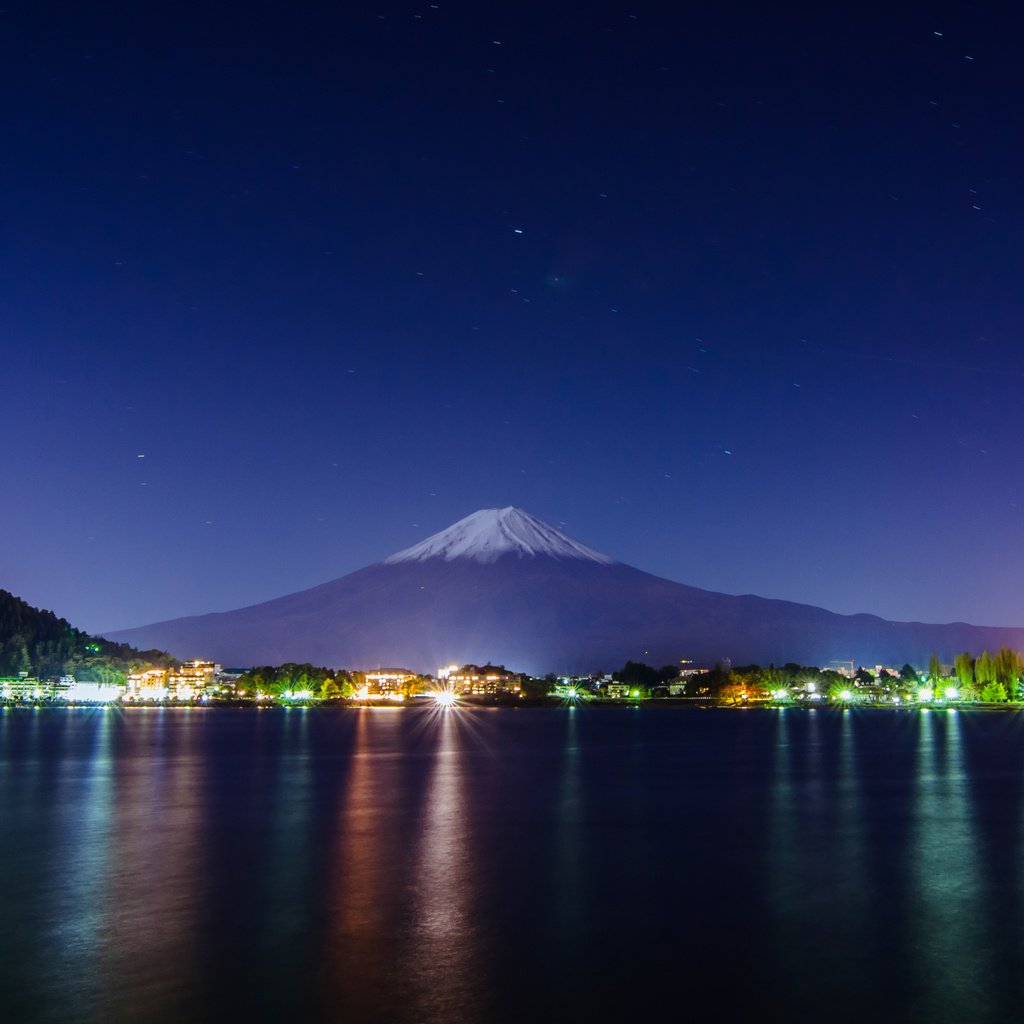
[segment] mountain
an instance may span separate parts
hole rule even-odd
[[[116,644],[99,637],[94,637],[75,628],[49,610],[35,608],[9,592],[0,589],[0,676],[13,675],[24,672],[34,676],[61,675],[68,672],[76,673],[81,679],[94,678],[105,669],[121,670],[131,663],[140,660],[161,664],[170,664],[171,658],[163,651],[141,652],[127,645]]]
[[[812,606],[757,597],[719,594],[657,577],[609,558],[516,508],[482,509],[435,535],[380,562],[316,587],[233,611],[177,619],[107,634],[114,639],[142,647],[160,647],[182,658],[206,657],[233,666],[301,661],[360,670],[396,663],[429,673],[450,662],[494,662],[532,673],[611,670],[632,659],[658,665],[688,660],[713,664],[729,657],[733,664],[798,662],[826,666],[832,661],[851,660],[859,664],[925,665],[932,651],[949,663],[955,651],[993,651],[1003,644],[1024,649],[1024,629],[892,622],[870,615],[840,615]]]
[[[615,564],[614,560],[569,538],[560,531],[514,507],[487,509],[476,512],[426,540],[384,559],[384,565],[426,561],[437,558],[450,562],[459,558],[485,563],[495,562],[506,555],[513,554],[518,558],[543,556],[555,559],[576,559],[608,565]]]

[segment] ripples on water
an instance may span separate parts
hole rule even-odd
[[[13,1022],[244,1020],[284,1021],[495,1022],[677,1018],[995,1022],[1020,1019],[1023,993],[1024,720],[1014,713],[624,709],[494,710],[37,710],[0,709],[0,1015]]]

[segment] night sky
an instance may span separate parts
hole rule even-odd
[[[985,5],[822,6],[781,14],[768,4],[538,4],[408,3],[86,4],[7,1],[0,16],[0,323],[4,375],[0,585],[93,631],[248,604],[335,578],[416,542],[482,506],[518,505],[620,561],[692,585],[911,619],[1024,625],[1024,407],[1021,33]]]

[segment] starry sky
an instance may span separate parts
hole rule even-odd
[[[684,583],[908,619],[1024,625],[1022,149],[1020,35],[985,4],[895,4],[881,14],[860,6],[736,4],[225,3],[93,4],[6,0],[0,16],[0,338],[4,372],[0,585],[94,632],[253,603],[335,578],[412,544],[482,506],[518,505],[614,558]]]

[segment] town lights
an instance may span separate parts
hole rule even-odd
[[[918,693],[918,699],[922,702],[931,702],[934,698],[934,690],[930,687],[920,687]]]
[[[844,702],[848,702],[852,699],[853,695],[851,690],[847,689],[843,689],[839,694],[839,698]]]
[[[948,700],[956,700],[958,696],[958,692],[957,688],[952,686],[946,688],[944,692],[945,698]]]
[[[437,707],[444,708],[452,707],[456,702],[456,697],[453,691],[449,690],[442,690],[434,693],[434,700]]]

